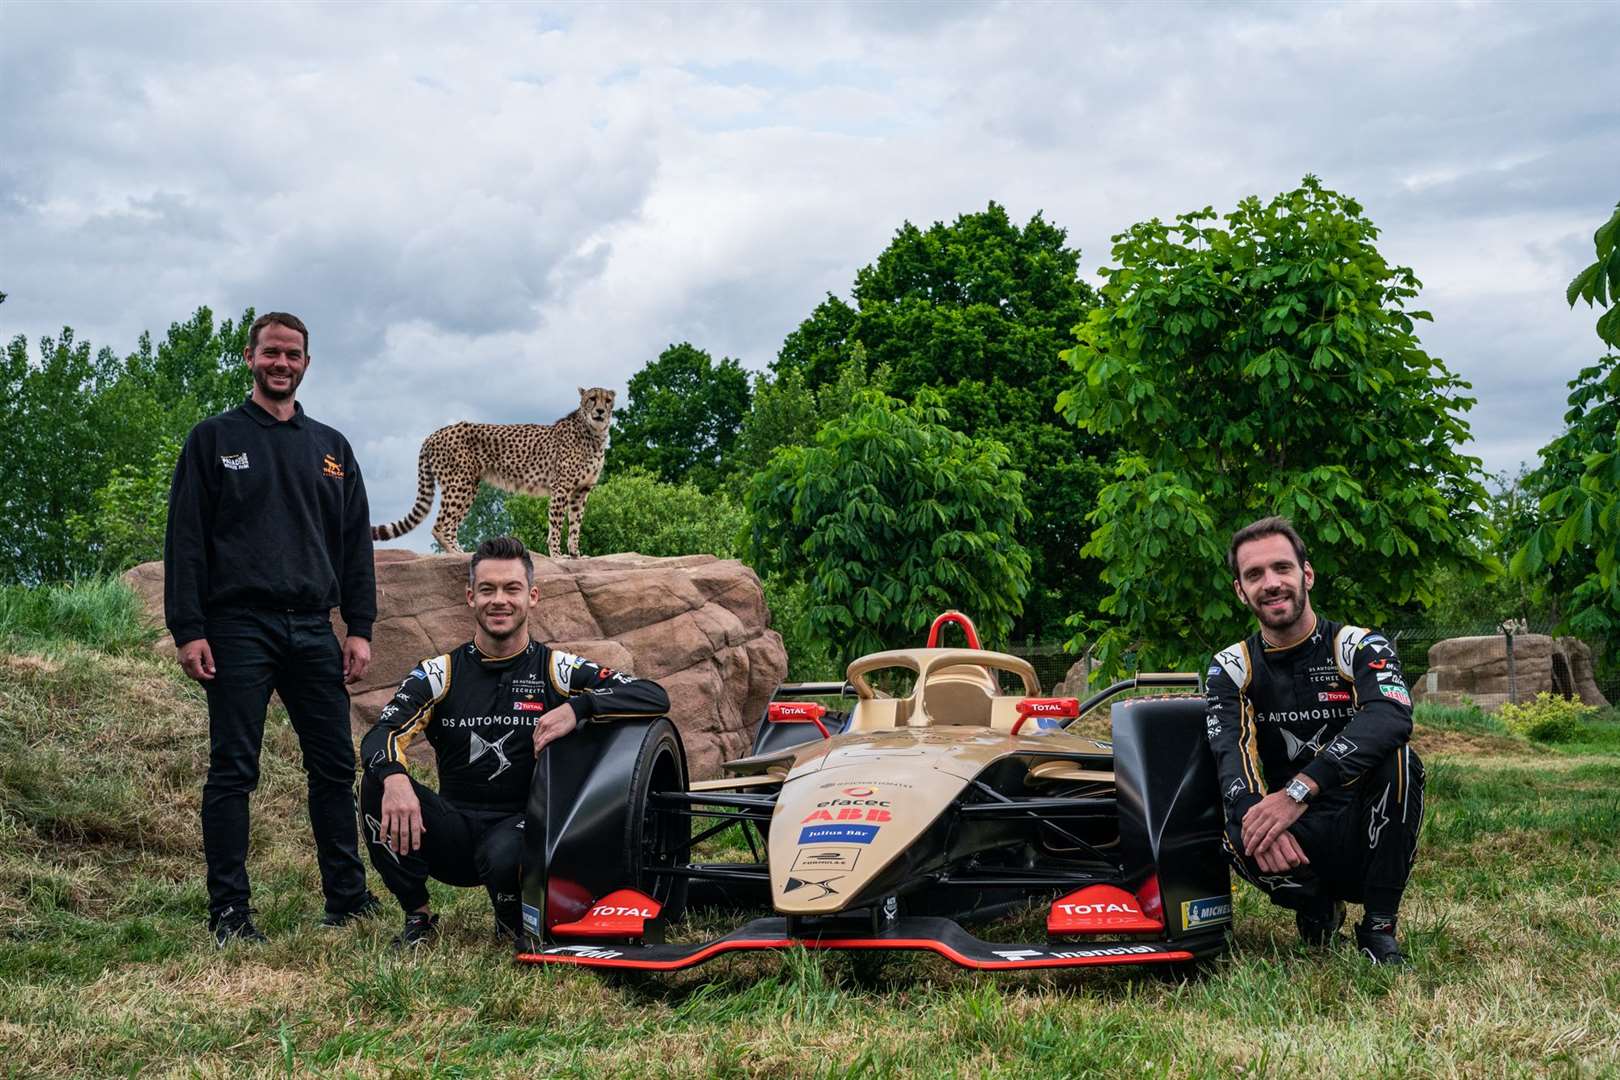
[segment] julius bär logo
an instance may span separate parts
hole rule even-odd
[[[867,797],[875,794],[874,789],[867,787],[850,787],[842,789],[842,794],[853,797]]]
[[[325,476],[336,478],[343,478],[344,472],[342,464],[335,460],[330,454],[323,455],[323,472]]]

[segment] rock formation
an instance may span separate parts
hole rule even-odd
[[[780,635],[770,629],[762,589],[753,571],[737,562],[703,555],[659,559],[630,554],[556,561],[535,556],[540,602],[531,615],[532,636],[613,667],[658,680],[671,696],[671,718],[681,732],[694,778],[717,775],[719,761],[748,753],[758,719],[788,666]],[[406,672],[421,658],[446,651],[471,637],[472,622],[464,597],[469,555],[420,556],[396,548],[376,552],[379,615],[374,629],[372,661],[364,681],[351,688],[351,717],[357,737],[372,724]],[[161,620],[163,574],[161,563],[147,563],[130,570],[125,577]],[[342,621],[333,615],[341,637]]]
[[[1494,709],[1509,701],[1508,661],[1505,636],[1499,635],[1454,638],[1438,642],[1428,649],[1429,671],[1413,685],[1414,698],[1441,704],[1457,704],[1464,696],[1483,708]],[[1541,634],[1518,634],[1513,637],[1514,689],[1518,702],[1532,700],[1538,692],[1547,691],[1566,696],[1574,694],[1587,704],[1602,707],[1608,703],[1594,682],[1590,648],[1572,636],[1557,639]]]

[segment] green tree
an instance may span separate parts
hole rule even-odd
[[[812,389],[799,369],[786,369],[778,378],[764,373],[755,377],[751,408],[744,417],[734,452],[735,469],[726,485],[740,502],[753,478],[769,464],[771,458],[781,447],[810,445],[821,427],[842,418],[852,407],[863,389],[887,390],[889,373],[882,364],[868,371],[863,350],[857,342],[851,357],[837,368],[833,380]]]
[[[632,468],[604,479],[590,495],[581,529],[581,552],[596,555],[630,552],[661,557],[708,553],[723,558],[735,558],[745,522],[740,504],[722,491],[705,492],[690,483],[670,484],[643,470]],[[514,532],[529,548],[544,553],[547,549],[548,499],[512,494],[506,504]]]
[[[14,473],[1,500],[0,547],[4,578],[29,583],[63,580],[95,568],[114,568],[137,556],[156,557],[144,532],[167,516],[152,501],[161,482],[164,497],[181,440],[197,420],[240,403],[252,381],[241,358],[252,309],[237,323],[216,324],[205,306],[184,323],[174,323],[155,351],[149,334],[142,334],[135,352],[121,359],[106,347],[95,354],[66,327],[58,338],[38,341],[38,362],[30,362],[27,341],[19,335],[8,345],[0,375],[0,392]]]
[[[812,390],[833,382],[840,366],[860,356],[868,366],[888,369],[887,391],[908,401],[926,387],[937,392],[958,431],[1002,442],[1026,479],[1024,490],[1032,524],[1023,540],[1031,553],[1034,585],[1019,621],[1018,633],[1044,635],[1057,631],[1069,611],[1094,608],[1103,594],[1095,579],[1102,565],[1082,556],[1086,515],[1101,486],[1109,446],[1062,423],[1053,406],[1068,372],[1058,356],[1095,298],[1078,276],[1079,251],[1065,246],[1066,232],[1036,214],[1021,228],[993,201],[985,210],[922,229],[905,222],[879,257],[856,274],[851,305],[830,294],[786,340],[772,368],[780,386],[796,371]]]
[[[1592,639],[1620,638],[1620,354],[1609,353],[1571,382],[1564,432],[1540,452],[1541,461],[1531,480],[1544,494],[1538,505],[1538,522],[1511,564],[1512,572],[1559,600],[1562,628]],[[1580,299],[1606,311],[1596,320],[1598,338],[1611,347],[1620,347],[1620,206],[1593,236],[1597,259],[1572,281],[1566,295],[1571,307]]]
[[[812,446],[784,446],[750,487],[746,504],[750,528],[747,548],[751,564],[766,574],[805,581],[809,587],[808,628],[833,647],[841,660],[886,647],[913,645],[940,610],[956,606],[972,615],[988,640],[1005,642],[1029,586],[1030,557],[1012,537],[1027,515],[1022,498],[1022,476],[1010,466],[1007,450],[995,441],[972,439],[950,428],[938,394],[924,388],[910,405],[873,390],[861,391],[848,415],[821,428]]]
[[[1077,345],[1065,355],[1079,377],[1058,399],[1065,416],[1083,429],[1122,444],[1112,479],[1101,493],[1085,550],[1105,563],[1104,619],[1076,620],[1107,668],[1135,646],[1141,666],[1200,664],[1213,649],[1245,632],[1251,622],[1233,595],[1223,557],[1230,531],[1262,515],[1288,513],[1302,529],[1318,574],[1318,608],[1375,625],[1402,604],[1433,604],[1435,575],[1448,567],[1490,572],[1489,558],[1471,538],[1485,531],[1477,460],[1455,450],[1468,437],[1466,384],[1423,350],[1413,326],[1428,313],[1407,308],[1421,286],[1410,269],[1389,264],[1373,246],[1378,232],[1359,204],[1306,177],[1301,187],[1267,202],[1246,198],[1219,225],[1212,209],[1139,224],[1116,236],[1100,304],[1076,330]]]
[[[27,341],[20,335],[10,341],[0,373],[0,399],[3,403],[9,473],[0,489],[0,576],[27,585],[66,580],[94,568],[95,558],[75,543],[70,526],[71,517],[91,512],[91,495],[106,481],[109,465],[94,403],[117,361],[107,349],[93,358],[90,343],[77,341],[71,327],[56,338],[42,337],[38,344],[38,365],[30,362]]]
[[[172,477],[182,441],[170,435],[144,465],[129,463],[116,466],[107,481],[93,492],[90,511],[70,513],[69,532],[83,551],[94,554],[98,570],[115,574],[141,563],[162,558]]]
[[[606,469],[611,474],[633,467],[643,468],[669,483],[692,482],[705,491],[713,489],[731,469],[730,454],[750,402],[749,378],[737,360],[725,357],[716,365],[707,352],[685,342],[671,345],[628,380],[628,405],[616,413]]]
[[[472,552],[486,539],[507,535],[516,535],[514,520],[510,505],[514,495],[487,483],[481,481],[473,501],[457,530],[457,544],[463,551]],[[429,544],[433,552],[442,552],[442,548],[435,539]]]

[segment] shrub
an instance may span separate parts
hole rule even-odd
[[[723,492],[706,493],[691,483],[674,484],[662,481],[643,470],[632,468],[604,480],[593,490],[585,510],[580,539],[581,554],[594,555],[628,552],[661,557],[708,553],[721,558],[736,558],[739,537],[746,523],[741,507]],[[504,502],[514,533],[536,552],[547,552],[548,499],[512,494]],[[566,534],[560,540],[566,547]]]
[[[1536,741],[1554,743],[1571,741],[1580,734],[1582,723],[1598,712],[1594,707],[1584,705],[1577,699],[1567,699],[1542,690],[1531,703],[1503,705],[1499,715],[1510,731]]]

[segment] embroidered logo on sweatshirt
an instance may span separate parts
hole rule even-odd
[[[344,477],[344,472],[342,464],[335,460],[329,453],[324,456],[324,463],[323,467],[324,475],[329,477],[340,478]]]
[[[221,463],[225,468],[235,470],[246,470],[250,467],[247,452],[243,452],[232,455],[221,455]]]

